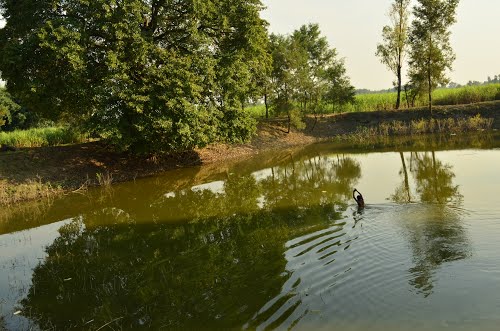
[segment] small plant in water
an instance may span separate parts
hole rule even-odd
[[[98,173],[96,174],[97,180],[99,185],[106,188],[111,186],[113,180],[112,175],[108,172],[104,173],[106,174]]]

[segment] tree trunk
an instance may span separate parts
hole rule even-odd
[[[269,117],[269,111],[268,98],[267,91],[264,95],[264,100],[266,112],[266,119],[270,118]]]
[[[287,133],[289,134],[291,131],[291,115],[289,110],[288,113],[288,128]]]
[[[408,173],[406,165],[404,158],[403,152],[400,152],[400,155],[402,163],[404,174],[405,190],[406,188],[407,194],[407,201],[408,203],[411,202],[411,197],[410,190]]]
[[[404,89],[405,95],[407,106],[407,108],[410,108],[410,103],[408,97],[407,89],[407,85],[405,83]]]
[[[398,69],[398,80],[397,93],[396,110],[400,108],[401,93],[402,77],[402,68],[401,64],[399,64]]]
[[[430,70],[429,68],[428,77],[428,82],[429,86],[428,90],[429,98],[429,110],[432,116],[433,111],[432,108],[432,97],[431,74]]]
[[[431,69],[431,65],[432,37],[433,36],[429,35],[429,39],[428,62],[427,70],[428,76],[428,84],[429,104],[429,110],[432,116],[432,84]]]

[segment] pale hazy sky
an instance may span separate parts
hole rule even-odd
[[[336,48],[340,56],[345,58],[347,71],[353,85],[357,88],[383,89],[392,87],[393,77],[375,55],[376,46],[381,40],[382,27],[388,24],[387,12],[393,0],[262,0],[267,7],[262,16],[270,23],[270,32],[288,34],[302,25],[309,23],[318,23],[324,35],[328,38],[330,45]],[[464,84],[471,80],[486,81],[488,76],[500,75],[500,0],[461,0],[457,12],[457,22],[452,29],[452,44],[457,58],[454,64],[454,70],[450,75],[451,79],[457,83]]]

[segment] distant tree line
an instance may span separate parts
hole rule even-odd
[[[498,75],[494,75],[493,78],[490,76],[488,76],[486,81],[481,82],[477,81],[472,81],[470,79],[466,85],[469,86],[476,86],[494,84],[499,84],[500,82],[500,74]]]
[[[451,81],[446,85],[439,86],[442,88],[459,88],[465,86],[479,86],[493,84],[500,84],[500,75],[496,75],[492,76],[488,76],[487,80],[482,82],[469,80],[466,84],[463,85],[453,81]],[[355,92],[357,94],[373,94],[388,93],[397,92],[397,87],[393,87],[393,88],[377,90],[363,89],[356,89]]]

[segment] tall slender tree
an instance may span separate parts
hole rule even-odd
[[[412,24],[410,35],[410,66],[409,75],[413,86],[417,86],[421,91],[426,90],[428,94],[430,112],[432,113],[432,91],[440,85],[446,85],[449,81],[445,71],[452,69],[452,64],[455,59],[454,53],[450,44],[450,28],[456,21],[456,9],[460,0],[417,0],[418,4],[414,8],[413,13],[415,18]]]
[[[410,10],[410,0],[394,0],[389,11],[390,25],[384,26],[382,33],[383,41],[382,43],[377,45],[377,50],[376,55],[380,58],[381,62],[387,66],[397,77],[395,84],[397,88],[397,92],[396,109],[399,109],[401,100],[402,80],[402,69],[408,47],[408,37]]]

